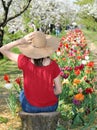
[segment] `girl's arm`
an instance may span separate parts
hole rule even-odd
[[[20,39],[12,42],[5,45],[0,48],[0,52],[5,56],[11,60],[17,62],[19,54],[17,54],[13,52],[11,52],[11,49],[16,46],[23,44],[30,44],[32,41],[33,37],[33,33],[34,32],[30,33],[23,38]]]
[[[18,40],[17,40],[5,45],[0,48],[0,52],[5,56],[11,60],[17,62],[18,58],[18,55],[20,55],[13,52],[11,52],[11,49],[14,48],[14,47],[19,45],[20,44],[24,43],[26,41],[24,40],[26,39],[22,38]]]
[[[54,91],[55,95],[58,95],[62,93],[62,86],[59,74],[54,80],[55,86]]]

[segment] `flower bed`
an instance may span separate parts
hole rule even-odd
[[[93,123],[95,116],[96,106],[97,108],[96,100],[95,87],[94,89],[95,84],[95,80],[94,63],[90,52],[87,46],[86,40],[84,35],[82,31],[80,29],[76,29],[72,31],[70,31],[64,36],[62,38],[60,42],[59,48],[53,56],[54,59],[56,60],[60,67],[61,71],[60,75],[61,75],[62,84],[63,90],[61,95],[60,96],[59,108],[58,109],[61,113],[64,120],[69,119],[67,120],[71,119],[72,120],[72,124],[76,125],[80,125],[80,124],[84,125]]]

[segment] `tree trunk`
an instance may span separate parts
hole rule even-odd
[[[3,45],[3,42],[4,30],[0,28],[0,47],[4,46]],[[3,55],[4,54],[0,53],[0,59],[3,59]]]
[[[22,121],[22,130],[56,130],[59,117],[60,117],[60,113],[58,112],[54,112],[40,113],[32,113],[20,112],[19,114]]]

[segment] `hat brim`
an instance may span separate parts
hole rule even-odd
[[[53,54],[57,49],[59,45],[60,39],[50,35],[46,35],[46,38],[47,42],[46,47],[42,48],[36,48],[31,45],[32,44],[28,44],[24,45],[24,44],[18,46],[19,49],[21,53],[22,53],[26,56],[30,58],[37,59],[49,56]]]

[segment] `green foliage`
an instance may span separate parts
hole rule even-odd
[[[27,14],[30,14],[30,10],[29,9],[25,12],[24,12],[22,16],[23,20],[24,28],[25,28],[25,32],[28,33],[35,30],[33,28],[30,24],[32,17],[31,19],[30,15]]]
[[[80,6],[81,9],[82,7],[82,10],[78,12],[78,16],[80,17],[79,22],[81,24],[85,25],[87,29],[91,29],[95,31],[97,30],[97,22],[96,18],[91,15],[89,15],[89,11],[91,11],[87,8],[84,8],[84,5],[90,5],[94,4],[95,0],[76,0],[75,4],[76,4]]]
[[[34,31],[34,29],[31,24],[34,24],[35,24],[36,28],[40,28],[41,25],[39,23],[39,17],[38,15],[36,19],[33,19],[32,23],[31,22],[33,16],[31,17],[32,16],[27,14],[30,14],[30,9],[29,9],[22,15],[23,17],[23,22],[25,26],[25,31],[28,32]]]
[[[34,25],[35,23],[36,28],[40,28],[41,26],[39,23],[38,18],[34,20],[33,21]]]
[[[18,31],[17,32],[13,34],[8,32],[8,28],[6,26],[5,31],[6,32],[4,36],[4,42],[3,40],[4,44],[6,44],[14,40],[16,40],[22,37],[26,34],[26,32]]]
[[[93,17],[88,15],[87,16],[88,10],[87,12],[83,11],[85,12],[80,12],[79,15],[80,19],[81,18],[79,22],[79,24],[81,24],[85,25],[87,29],[95,31],[97,30],[97,23]]]
[[[18,106],[17,105],[17,99],[16,94],[15,94],[10,91],[10,92],[9,96],[7,100],[7,104],[12,114],[12,116],[15,116],[16,115],[16,111]]]
[[[74,3],[80,6],[82,6],[90,3],[91,4],[96,0],[76,0]]]
[[[6,32],[4,36],[4,40],[3,43],[6,44],[18,39],[24,36],[26,34],[21,31],[15,32],[17,33],[12,34],[8,32],[8,28],[5,28],[5,32]],[[17,53],[21,53],[20,52],[18,48],[13,48],[12,51]]]
[[[0,123],[7,123],[8,122],[8,118],[2,117],[0,115]]]

